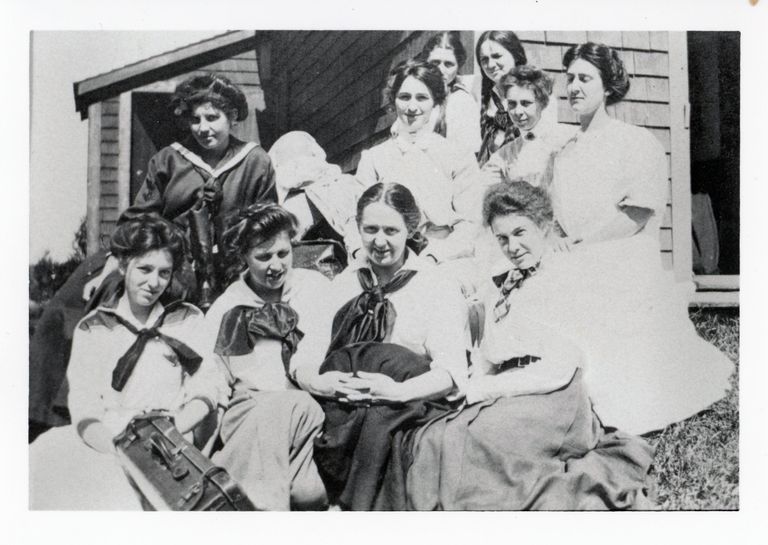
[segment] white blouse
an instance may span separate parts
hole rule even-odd
[[[428,260],[409,252],[402,269],[418,271],[416,275],[403,287],[388,296],[396,311],[396,319],[389,342],[402,346],[429,359],[431,368],[445,369],[451,376],[456,388],[450,397],[458,397],[463,394],[468,374],[466,352],[466,327],[467,321],[466,306],[457,283],[441,274],[440,269]],[[357,270],[369,266],[365,258],[359,258],[333,280],[332,291],[336,310],[363,291],[357,276]]]
[[[288,304],[299,315],[298,328],[304,335],[290,361],[289,372],[294,380],[298,369],[305,366],[319,369],[330,343],[330,331],[333,314],[332,302],[328,295],[331,282],[320,273],[307,269],[293,268],[289,273],[284,286],[281,302]],[[238,356],[222,356],[215,353],[214,357],[228,372],[230,384],[236,392],[247,391],[280,391],[297,388],[287,377],[282,358],[282,340],[261,337],[257,339],[252,353]],[[206,315],[206,343],[210,352],[214,350],[222,319],[227,312],[237,306],[242,305],[258,308],[266,304],[245,282],[247,271],[226,290],[213,304]]]
[[[215,405],[226,405],[228,390],[223,374],[209,356],[201,339],[203,328],[203,316],[201,311],[190,305],[185,305],[167,317],[160,328],[161,333],[185,343],[204,358],[199,368],[192,376],[185,373],[172,349],[162,340],[155,338],[148,341],[130,377],[122,390],[118,392],[111,387],[112,373],[117,362],[136,340],[136,336],[121,324],[112,325],[93,317],[99,312],[116,314],[139,329],[152,326],[164,311],[163,304],[155,303],[146,324],[139,323],[130,310],[127,296],[123,296],[115,309],[101,307],[83,318],[75,331],[70,361],[67,373],[70,389],[68,403],[74,426],[91,419],[101,422],[115,435],[121,432],[132,418],[142,412],[155,409],[175,411],[195,397],[203,397]]]
[[[471,151],[461,148],[434,132],[423,132],[413,141],[408,141],[406,136],[398,135],[362,153],[356,176],[366,188],[378,182],[402,184],[412,192],[421,211],[430,241],[429,253],[440,261],[473,255],[475,238],[481,221],[481,204],[485,187],[475,158]],[[446,237],[437,236],[437,230],[430,236],[430,227],[441,228],[450,228],[451,233]]]

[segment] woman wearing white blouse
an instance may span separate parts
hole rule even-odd
[[[392,71],[387,93],[397,112],[398,132],[384,142],[362,153],[356,175],[365,188],[379,182],[400,184],[408,188],[414,196],[423,216],[420,224],[425,235],[430,242],[426,255],[439,262],[473,255],[483,189],[480,184],[479,168],[471,151],[462,149],[433,131],[435,108],[443,104],[447,95],[440,69],[428,63],[410,60],[400,64]]]
[[[467,53],[461,41],[459,31],[447,31],[435,34],[427,42],[422,50],[421,57],[428,62],[438,67],[443,77],[447,91],[447,95],[443,108],[445,113],[435,128],[450,141],[455,143],[460,147],[475,152],[480,148],[480,108],[471,91],[462,80],[458,73],[467,59]]]
[[[155,216],[141,216],[122,223],[112,237],[112,253],[117,259],[124,278],[123,293],[115,307],[99,307],[81,320],[76,330],[67,374],[70,386],[69,403],[73,424],[44,433],[30,447],[30,508],[35,509],[142,509],[139,499],[126,479],[114,453],[113,438],[121,432],[134,416],[149,410],[166,410],[175,415],[175,423],[182,433],[190,432],[219,405],[225,404],[228,391],[223,375],[207,354],[202,342],[203,316],[199,310],[188,304],[173,304],[165,307],[158,301],[183,258],[183,235],[175,226]],[[149,339],[141,334],[147,331],[153,332]]]

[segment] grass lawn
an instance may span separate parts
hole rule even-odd
[[[709,409],[681,423],[675,424],[647,438],[656,448],[655,462],[651,472],[652,489],[661,508],[665,510],[709,510],[720,509],[733,510],[739,508],[739,454],[738,450],[739,434],[738,368],[739,358],[739,317],[737,309],[700,309],[691,311],[691,317],[700,335],[715,345],[736,363],[736,370],[731,379],[732,388],[728,395]]]

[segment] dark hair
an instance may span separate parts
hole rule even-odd
[[[600,74],[604,88],[607,92],[606,105],[612,105],[623,99],[629,91],[630,81],[623,62],[616,50],[602,43],[588,42],[570,47],[566,52],[563,58],[563,66],[567,69],[576,59],[583,59],[597,68]]]
[[[408,235],[407,245],[418,254],[427,244],[419,228],[422,217],[414,196],[408,188],[398,183],[378,183],[373,185],[363,192],[358,201],[356,219],[358,226],[361,224],[364,211],[370,204],[381,202],[393,209],[401,216],[406,226]]]
[[[444,31],[433,35],[426,43],[423,48],[420,56],[425,62],[433,50],[438,47],[453,50],[458,67],[461,68],[466,61],[467,57],[466,51],[461,40],[459,31]]]
[[[545,191],[541,188],[533,186],[525,182],[502,182],[490,186],[484,195],[482,211],[483,222],[488,227],[496,217],[510,215],[521,215],[529,219],[541,229],[547,226],[553,222],[553,211],[550,199]]]
[[[554,80],[549,74],[531,65],[517,66],[506,76],[502,79],[501,85],[504,90],[505,94],[509,88],[517,86],[532,90],[536,100],[543,110],[548,104],[550,96],[552,92]]]
[[[244,94],[239,87],[232,83],[228,78],[212,73],[193,76],[182,81],[176,88],[171,100],[171,105],[175,116],[180,119],[186,119],[197,106],[208,102],[225,113],[230,121],[242,121],[248,117],[248,105]]]
[[[156,214],[152,213],[139,215],[121,222],[113,233],[110,242],[110,249],[113,256],[123,263],[131,259],[145,254],[150,251],[166,249],[171,254],[174,270],[178,269],[185,255],[185,242],[184,235],[180,228]]]
[[[287,233],[292,240],[296,236],[298,229],[298,220],[291,212],[274,203],[268,202],[258,202],[233,212],[225,219],[225,228],[222,235],[222,254],[224,275],[226,284],[230,283],[246,268],[242,258],[255,246],[269,240],[283,232]]]
[[[445,84],[440,71],[437,67],[422,60],[414,59],[409,59],[398,64],[390,73],[386,88],[384,94],[385,98],[390,104],[394,104],[396,96],[406,78],[410,76],[415,78],[425,84],[429,90],[435,105],[440,105],[446,100],[446,91]]]
[[[481,57],[480,50],[483,43],[489,40],[495,41],[504,47],[512,55],[516,65],[523,65],[527,63],[527,59],[525,51],[522,44],[516,34],[511,31],[484,31],[480,36],[476,44],[476,58],[479,62]],[[481,94],[482,104],[486,104],[490,98],[490,93],[494,85],[493,81],[489,79],[481,68],[482,83]]]

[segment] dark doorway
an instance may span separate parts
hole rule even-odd
[[[164,147],[184,137],[184,133],[178,128],[176,120],[170,108],[170,93],[148,93],[134,92],[132,96],[131,152],[130,202],[133,203],[136,195],[146,176],[148,163],[152,156]]]
[[[693,200],[694,273],[739,275],[740,129],[740,34],[736,32],[687,32],[688,44],[691,162],[691,188]]]

